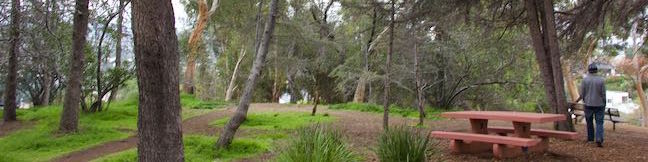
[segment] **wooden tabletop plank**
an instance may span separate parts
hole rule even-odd
[[[467,119],[479,119],[494,120],[511,121],[520,122],[537,123],[552,122],[566,120],[566,116],[561,114],[546,114],[523,112],[501,111],[460,111],[456,112],[450,112],[442,113],[441,116],[446,118]]]

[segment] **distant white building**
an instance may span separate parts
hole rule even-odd
[[[633,102],[631,98],[630,99],[629,94],[628,92],[618,91],[606,91],[606,103],[607,103],[606,107],[613,108],[617,108],[620,112],[627,113],[632,113],[639,108],[639,106]]]

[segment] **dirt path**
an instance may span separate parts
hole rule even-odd
[[[72,162],[89,161],[104,156],[114,153],[120,152],[137,146],[138,139],[135,135],[125,139],[114,141],[107,142],[87,149],[73,152],[67,154],[63,156],[57,158],[51,161],[62,162]],[[221,110],[217,110],[188,119],[182,122],[183,134],[189,134],[197,132],[206,131],[208,128],[208,123],[213,120],[220,118],[228,113],[223,113],[231,110],[227,109],[223,109]]]
[[[9,133],[32,126],[32,124],[31,122],[23,121],[5,122],[0,121],[0,137],[2,137],[9,134]]]

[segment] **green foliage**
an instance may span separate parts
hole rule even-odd
[[[320,125],[310,126],[299,130],[296,138],[291,138],[288,145],[280,150],[279,154],[276,161],[287,162],[339,162],[360,161],[361,159],[354,153],[350,150],[348,145],[344,143],[342,135],[338,132],[324,127]]]
[[[376,149],[376,153],[381,161],[386,162],[424,162],[430,154],[435,152],[434,147],[431,146],[430,140],[426,135],[422,133],[417,129],[407,127],[403,126],[395,126],[397,127],[392,127],[387,130],[380,135],[378,143],[378,148]]]
[[[351,102],[345,103],[330,105],[328,108],[330,109],[343,110],[350,110],[364,112],[383,113],[384,111],[383,106],[378,105],[369,103],[356,103]],[[390,105],[390,114],[404,117],[413,118],[418,118],[419,114],[418,110],[414,108],[408,108],[395,105]],[[439,115],[444,110],[427,107],[425,110],[427,119],[434,119],[432,120],[440,119]]]
[[[241,127],[244,128],[260,129],[267,130],[283,130],[294,129],[305,126],[314,123],[331,122],[334,118],[330,116],[319,116],[321,115],[312,116],[308,113],[301,113],[291,112],[289,113],[258,113],[248,114],[246,119]],[[211,125],[224,126],[228,122],[230,118],[223,118],[210,123]]]
[[[221,161],[228,161],[239,158],[249,157],[266,151],[270,148],[270,141],[263,138],[248,139],[250,138],[236,138],[228,149],[216,149],[214,146],[216,141],[215,137],[196,135],[190,135],[185,137],[184,138],[184,148],[185,160],[191,162],[195,162],[212,161],[216,160]],[[131,149],[129,150],[114,154],[95,160],[98,162],[133,162],[137,161],[137,149]]]

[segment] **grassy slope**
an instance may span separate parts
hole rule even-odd
[[[383,106],[367,103],[343,103],[341,104],[335,104],[328,107],[329,109],[344,110],[348,110],[365,112],[382,113],[384,112]],[[389,111],[391,115],[396,115],[409,118],[418,118],[419,116],[418,110],[413,108],[408,108],[400,107],[395,105],[391,105]],[[439,114],[443,112],[441,109],[426,108],[426,119],[440,119]]]
[[[18,116],[20,120],[27,121],[34,121],[36,124],[31,128],[19,131],[0,138],[0,158],[3,161],[45,161],[72,151],[81,150],[104,142],[121,139],[125,138],[133,134],[137,126],[137,97],[132,97],[121,101],[112,103],[107,111],[103,112],[90,114],[80,113],[79,132],[66,135],[56,133],[60,119],[61,105],[23,110],[18,110]],[[187,95],[182,95],[182,104],[184,108],[182,113],[183,119],[192,116],[200,115],[209,111],[202,109],[193,109],[191,108],[209,105],[217,105],[222,106],[221,102],[204,102]]]
[[[229,149],[223,150],[215,150],[214,147],[216,141],[216,137],[203,136],[199,135],[189,135],[184,138],[185,152],[185,161],[228,161],[240,158],[251,157],[269,151],[276,140],[285,139],[292,130],[315,123],[321,123],[333,121],[335,117],[320,115],[322,116],[311,116],[307,113],[302,113],[290,112],[288,113],[254,113],[248,114],[247,120],[243,123],[240,129],[246,129],[261,130],[254,135],[249,137],[236,137]],[[136,149],[130,150],[114,154],[95,160],[105,162],[124,162],[137,161],[136,154]],[[209,124],[217,126],[223,126],[230,118],[223,118],[215,121]]]

